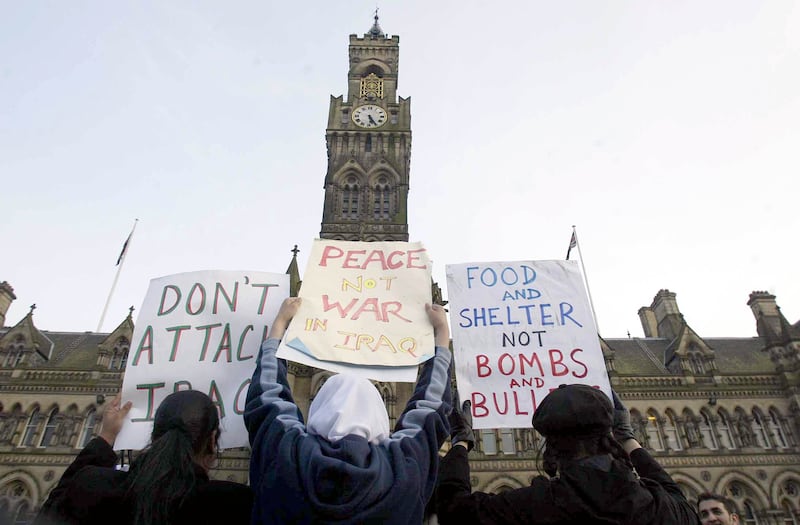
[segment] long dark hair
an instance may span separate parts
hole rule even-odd
[[[155,415],[150,444],[133,463],[127,481],[127,489],[134,506],[133,525],[164,525],[172,522],[185,497],[193,490],[197,481],[197,460],[215,453],[212,436],[219,437],[219,417],[217,409],[208,396],[200,391],[179,391],[168,396],[159,406]]]
[[[577,437],[561,435],[545,436],[545,445],[542,454],[542,461],[545,472],[552,477],[556,475],[560,462],[570,460],[582,456],[587,456],[603,454],[610,454],[613,459],[620,462],[632,471],[634,468],[629,456],[609,432],[591,436]]]

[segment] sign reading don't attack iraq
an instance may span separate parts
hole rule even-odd
[[[415,381],[418,365],[434,355],[433,330],[425,310],[425,304],[431,302],[431,264],[425,249],[420,243],[331,241],[316,239],[313,245],[299,295],[302,303],[283,339],[277,356],[336,372],[348,372],[383,381]]]
[[[198,390],[207,393],[218,408],[221,418],[220,448],[247,446],[248,440],[242,417],[248,387],[255,368],[260,345],[264,339],[281,303],[289,294],[288,275],[258,272],[199,271],[157,278],[151,281],[137,319],[122,388],[122,399],[133,403],[129,418],[115,442],[115,449],[143,449],[149,441],[155,410],[167,395],[178,390]]]
[[[600,388],[610,397],[611,393],[601,347],[577,263],[573,261],[524,261],[447,265],[446,269],[456,371],[459,393],[462,401],[471,400],[474,428],[530,428],[534,410],[546,395],[561,384],[586,384]]]

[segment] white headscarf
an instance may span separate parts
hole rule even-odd
[[[357,435],[365,438],[370,442],[376,444],[389,436],[389,419],[383,400],[375,387],[369,380],[349,374],[337,374],[328,379],[315,397],[310,407],[307,428],[309,433],[318,435],[332,442],[336,441],[347,435]]]

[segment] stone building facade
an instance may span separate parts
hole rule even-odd
[[[755,317],[754,337],[709,338],[695,332],[681,315],[674,292],[660,290],[649,306],[638,310],[645,336],[600,339],[611,383],[629,407],[641,441],[669,471],[691,499],[706,490],[729,494],[737,503],[745,523],[764,525],[799,525],[800,514],[800,322],[790,323],[782,314],[773,295],[765,292],[751,292],[748,303]],[[0,282],[0,516],[6,513],[12,523],[27,524],[78,451],[97,431],[102,404],[120,389],[133,330],[132,312],[110,333],[46,331],[35,326],[35,304],[24,318],[12,324],[5,316],[15,297],[12,286]],[[408,239],[407,207],[411,153],[410,98],[397,97],[399,37],[385,35],[376,20],[364,37],[350,35],[347,97],[331,97],[326,141],[328,156],[321,238],[373,241]],[[478,445],[470,458],[474,489],[495,492],[527,485],[541,471],[536,459],[543,440],[531,429],[480,430]],[[330,373],[291,363],[290,381],[298,404],[303,412]],[[212,477],[247,482],[248,450],[240,449],[225,452]],[[398,417],[413,389],[411,384],[378,383],[392,421]],[[295,295],[301,282],[295,252],[288,269]],[[441,291],[433,284],[433,299],[441,302]],[[129,461],[131,455],[123,453],[120,461]]]

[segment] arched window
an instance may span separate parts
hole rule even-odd
[[[752,415],[752,429],[755,436],[757,445],[766,448],[772,448],[767,434],[767,429],[761,413],[757,410],[753,408]]]
[[[717,423],[717,428],[720,439],[720,446],[727,449],[735,449],[734,442],[731,426],[730,419],[723,410],[719,409],[717,413],[718,418]]]
[[[31,491],[26,483],[18,479],[15,479],[0,487],[0,516],[9,518],[13,524],[26,524],[30,522],[33,517],[31,511]]]
[[[386,408],[390,424],[390,429],[393,429],[396,422],[396,417],[394,417],[395,401],[392,391],[391,386],[386,383],[380,382],[375,385],[379,392]]]
[[[750,500],[745,500],[743,504],[744,512],[744,524],[749,525],[759,525],[759,521],[754,507]]]
[[[651,448],[656,451],[661,451],[665,450],[660,418],[656,412],[652,409],[647,412],[647,425],[646,429],[648,437],[648,442]]]
[[[109,369],[114,370],[124,370],[127,362],[130,343],[125,337],[120,337],[117,341],[112,351],[111,362],[110,360]]]
[[[357,177],[350,175],[345,182],[342,191],[342,214],[345,219],[357,219],[359,214],[359,189]]]
[[[683,450],[683,445],[680,439],[674,413],[670,409],[666,413],[666,420],[663,429],[663,431],[667,438],[667,444],[674,450]]]
[[[30,506],[28,502],[23,500],[17,507],[14,513],[13,522],[11,522],[15,525],[25,525],[29,524],[32,517],[30,510]]]
[[[20,334],[8,347],[4,364],[5,367],[12,368],[16,367],[21,363],[24,356],[24,339]]]
[[[390,209],[391,189],[386,177],[380,177],[377,182],[374,189],[373,215],[375,219],[388,219],[390,216]]]
[[[709,415],[706,410],[701,410],[700,415],[699,430],[703,440],[703,445],[710,450],[715,450],[719,448],[719,444]]]
[[[483,453],[486,455],[494,455],[498,453],[497,441],[497,437],[495,429],[480,429],[480,437]]]
[[[792,507],[791,503],[785,499],[781,505],[781,507],[784,513],[784,525],[798,525],[798,516]]]
[[[365,141],[365,152],[372,152],[372,137],[371,135],[367,135]]]
[[[87,413],[78,443],[78,447],[84,448],[96,434],[97,427],[101,419],[96,409],[92,406]]]
[[[768,425],[775,442],[776,446],[779,448],[788,448],[788,441],[786,437],[779,413],[774,408],[769,411]]]
[[[41,447],[45,447],[54,445],[55,438],[58,425],[58,417],[59,411],[58,407],[54,407],[51,411],[47,420],[44,431],[40,440],[39,445]]]
[[[20,446],[28,447],[29,446],[33,446],[35,437],[40,420],[40,412],[38,407],[33,409],[26,425],[22,438],[20,442]]]

